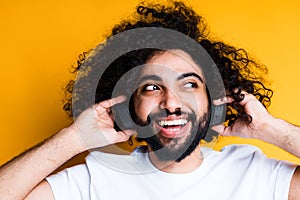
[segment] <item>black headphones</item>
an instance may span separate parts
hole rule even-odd
[[[87,59],[81,67],[74,85],[72,100],[72,111],[75,118],[84,110],[89,106],[95,104],[95,96],[98,86],[99,81],[105,71],[117,58],[126,53],[139,49],[152,48],[164,50],[175,49],[180,49],[190,54],[198,66],[200,66],[206,79],[206,83],[209,94],[212,100],[218,99],[225,96],[225,90],[222,78],[216,65],[206,50],[196,41],[184,34],[177,31],[159,27],[146,27],[142,28],[131,29],[113,36],[106,41],[105,45],[100,45],[94,50],[94,54],[91,58]],[[114,119],[116,129],[120,130],[131,129],[136,129],[137,125],[132,119],[129,109],[129,100],[112,107],[112,112]],[[215,106],[212,101],[210,101],[211,107],[210,127],[214,125],[219,124],[225,121],[226,111],[226,105]],[[119,95],[123,93],[125,91],[120,91]],[[88,90],[81,87],[88,87]],[[118,95],[111,95],[113,97]]]
[[[112,108],[112,112],[114,120],[114,127],[116,131],[125,130],[136,129],[138,125],[132,120],[132,117],[129,110],[129,101],[125,101],[125,102],[118,104],[114,105]],[[219,134],[209,128],[213,126],[213,125],[217,125],[222,123],[225,121],[226,111],[226,105],[224,104],[216,106],[211,104],[210,108],[211,110],[211,114],[208,133],[206,134],[204,139],[209,142],[213,139],[213,137],[218,135]],[[144,126],[146,127],[139,127],[140,131],[141,129],[145,129],[144,131],[148,131],[146,129],[150,127]]]

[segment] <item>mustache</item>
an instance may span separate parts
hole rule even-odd
[[[186,116],[187,118],[187,120],[194,122],[197,120],[197,115],[193,111],[191,112],[181,111],[180,109],[176,110],[173,112],[171,112],[167,109],[162,109],[157,112],[153,112],[148,115],[147,118],[147,122],[145,123],[144,121],[144,126],[147,125],[151,124],[153,120],[161,118],[165,118],[171,115],[180,116]]]

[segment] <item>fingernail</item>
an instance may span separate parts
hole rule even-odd
[[[245,96],[245,94],[241,93],[239,96],[240,99],[243,100],[244,100]]]

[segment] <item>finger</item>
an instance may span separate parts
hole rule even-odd
[[[230,126],[227,127],[221,124],[222,125],[217,125],[212,127],[212,131],[213,130],[217,132],[222,136],[230,136],[234,135],[232,133],[232,127]]]
[[[101,107],[105,109],[109,108],[116,104],[124,102],[126,100],[126,96],[119,96],[117,97],[103,101],[97,104],[96,109],[99,107]]]
[[[213,104],[218,106],[219,105],[230,103],[232,103],[234,100],[232,97],[228,96],[215,100],[213,100]]]
[[[244,106],[251,101],[257,101],[256,97],[252,94],[250,94],[246,92],[242,91],[241,95],[242,94],[244,96],[242,101],[239,102],[240,105]]]
[[[133,130],[124,130],[122,131],[118,131],[117,134],[116,139],[114,143],[123,142],[127,141],[130,137],[131,136],[135,134],[137,132]]]

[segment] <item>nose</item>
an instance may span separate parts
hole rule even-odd
[[[167,89],[162,97],[161,103],[160,104],[160,108],[162,109],[166,109],[172,113],[176,111],[181,109],[181,102],[178,95],[177,96],[175,92],[168,89]]]

